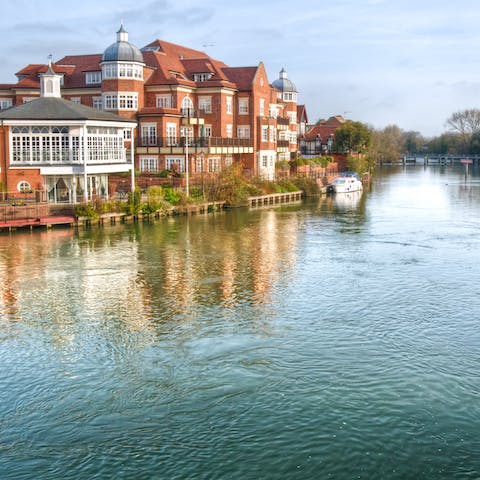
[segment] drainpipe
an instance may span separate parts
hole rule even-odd
[[[5,191],[8,192],[7,177],[7,145],[8,135],[6,135],[6,133],[2,128],[4,144],[4,160],[1,166],[2,169],[3,167],[3,175]],[[4,122],[2,119],[0,124],[3,128],[4,126]]]
[[[131,128],[131,157],[131,190],[133,194],[135,190],[135,172],[134,168],[135,164],[134,141],[134,130],[135,129]]]
[[[88,203],[88,188],[87,179],[88,181],[87,174],[87,148],[88,150],[87,138],[86,131],[87,133],[87,128],[85,125],[82,130],[83,136],[82,146],[83,150],[83,165],[84,187],[84,203]]]

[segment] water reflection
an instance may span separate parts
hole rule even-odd
[[[88,325],[108,331],[114,328],[142,331],[152,330],[160,323],[192,322],[208,308],[213,319],[236,315],[235,310],[239,305],[248,305],[254,309],[271,308],[279,286],[287,281],[296,261],[298,239],[301,223],[295,215],[290,215],[287,208],[284,214],[267,209],[252,213],[242,209],[222,214],[222,222],[214,215],[185,218],[171,218],[162,222],[115,226],[88,230],[56,230],[0,236],[0,286],[2,294],[0,309],[3,318],[45,323],[46,329],[72,339],[82,323],[83,333]]]

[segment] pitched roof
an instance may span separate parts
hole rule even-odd
[[[223,68],[223,71],[226,76],[232,83],[236,84],[239,90],[249,90],[251,87],[258,69],[258,65],[254,67],[229,67]]]
[[[81,121],[91,120],[117,122],[132,122],[131,119],[125,118],[112,113],[75,103],[61,98],[49,97],[42,97],[26,103],[12,107],[0,112],[0,120],[50,120]]]
[[[308,123],[308,118],[305,105],[297,105],[297,119],[299,122],[303,120],[306,123]]]
[[[56,62],[53,66],[56,73],[66,73],[65,78],[64,87],[67,88],[90,87],[98,87],[98,85],[86,85],[85,72],[99,71],[101,70],[100,63],[102,58],[102,54],[91,54],[89,55],[73,55],[64,57]]]

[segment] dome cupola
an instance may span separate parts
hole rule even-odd
[[[117,32],[117,41],[109,46],[104,52],[102,58],[102,62],[127,62],[144,63],[143,56],[139,48],[128,41],[128,33],[122,24],[120,28]]]
[[[283,68],[281,69],[279,78],[272,83],[272,86],[276,88],[282,92],[297,92],[297,90],[295,84],[290,80],[288,78],[286,70]]]

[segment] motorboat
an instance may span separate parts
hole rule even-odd
[[[344,172],[337,177],[333,181],[327,188],[327,192],[332,193],[343,193],[359,191],[363,190],[363,185],[357,173],[355,172]]]

